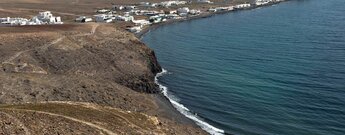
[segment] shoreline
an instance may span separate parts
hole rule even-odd
[[[134,33],[134,34],[137,38],[141,40],[146,34],[152,30],[154,30],[162,26],[165,26],[171,24],[188,21],[192,21],[197,19],[208,18],[217,15],[229,13],[236,12],[244,11],[249,10],[251,10],[263,7],[267,7],[282,3],[282,2],[286,2],[290,0],[284,0],[282,1],[269,3],[269,4],[257,6],[252,6],[247,8],[231,10],[227,11],[211,12],[205,12],[198,15],[188,17],[181,19],[174,19],[159,23],[155,24],[153,24],[145,28],[140,32],[138,33]]]
[[[158,105],[159,103],[159,108],[163,110],[158,112],[163,112],[164,114],[169,116],[173,118],[177,122],[188,124],[190,124],[194,126],[200,127],[201,129],[209,134],[228,134],[230,134],[225,132],[225,130],[214,127],[205,122],[207,125],[212,126],[208,128],[213,129],[213,133],[212,133],[208,130],[204,129],[204,128],[201,124],[200,126],[200,121],[204,122],[197,117],[195,117],[195,119],[188,116],[176,107],[174,105],[164,91],[165,89],[167,92],[167,88],[160,88],[162,87],[166,87],[159,84],[158,79],[160,77],[164,75],[165,74],[164,69],[161,73],[157,73],[155,76],[155,82],[159,87],[162,91],[162,92],[154,96],[155,101]],[[186,18],[174,20],[168,20],[168,21],[156,24],[153,24],[148,27],[144,28],[141,32],[133,34],[141,41],[144,36],[152,30],[154,30],[162,26],[165,26],[171,24],[199,19],[212,17],[216,15],[224,14],[234,12],[244,11],[247,10],[251,10],[263,7],[267,7],[279,4],[283,2],[286,2],[290,0],[282,0],[284,1],[275,2],[265,5],[256,6],[252,6],[248,8],[232,10],[228,11],[212,12],[201,13],[200,15],[188,17]],[[188,108],[184,108],[187,109],[189,112]],[[181,105],[184,107],[182,104]]]

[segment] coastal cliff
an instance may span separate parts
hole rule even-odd
[[[132,34],[118,29],[110,24],[99,24],[91,23],[83,25],[30,26],[26,27],[1,27],[0,34],[0,93],[0,118],[0,125],[7,128],[0,129],[0,133],[46,133],[50,134],[61,133],[72,133],[61,129],[67,128],[59,126],[59,122],[53,122],[47,127],[43,125],[36,127],[30,126],[32,122],[36,123],[54,121],[58,120],[70,126],[72,131],[78,131],[77,134],[82,133],[92,134],[96,132],[107,134],[129,134],[133,133],[140,134],[207,134],[191,122],[178,122],[164,111],[160,111],[163,103],[156,103],[157,97],[148,93],[156,93],[160,91],[154,81],[155,74],[161,71],[154,52]],[[106,120],[112,117],[120,117],[124,123],[114,124],[115,119]],[[109,114],[109,109],[92,109],[104,107],[112,108]],[[134,123],[149,123],[137,127]],[[124,127],[128,128],[113,130],[112,127]],[[103,114],[97,117],[92,115]],[[82,130],[84,128],[90,130]],[[132,120],[138,118],[139,120]]]
[[[108,25],[92,24],[88,25],[40,26],[3,28],[2,32],[6,33],[6,30],[17,30],[22,32],[11,32],[11,34],[2,34],[1,38],[1,60],[2,82],[11,81],[20,79],[17,86],[22,85],[17,91],[21,90],[30,89],[32,97],[12,99],[10,97],[22,97],[15,94],[23,94],[23,92],[16,92],[12,90],[12,96],[5,94],[1,96],[7,96],[10,98],[2,98],[3,102],[11,101],[20,102],[30,102],[38,100],[59,100],[58,97],[80,101],[94,100],[103,103],[102,99],[93,98],[82,93],[74,93],[77,91],[86,91],[94,87],[102,88],[100,83],[115,83],[119,85],[125,86],[133,90],[141,92],[154,93],[158,91],[154,83],[154,75],[161,70],[152,50],[148,48],[137,39],[126,32],[118,30]],[[5,86],[4,89],[10,89],[17,85]],[[43,82],[43,78],[47,81],[47,85],[37,84]],[[37,33],[34,33],[36,29],[41,31]],[[62,85],[69,87],[54,87]],[[46,91],[38,90],[39,89],[47,89]],[[27,80],[22,78],[27,76]],[[52,78],[52,82],[47,80]],[[106,84],[104,90],[107,91]],[[68,91],[68,93],[63,93],[63,91]],[[105,100],[107,95],[103,95],[104,96]]]

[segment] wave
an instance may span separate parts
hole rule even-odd
[[[163,69],[162,68],[162,72],[158,73],[155,77],[155,83],[160,86],[159,87],[164,95],[178,111],[186,117],[192,120],[205,131],[212,135],[224,135],[225,133],[225,131],[221,129],[217,128],[202,120],[202,118],[201,118],[195,114],[194,114],[186,107],[183,104],[179,103],[177,99],[173,95],[169,94],[168,93],[168,89],[167,87],[162,85],[158,82],[158,78],[168,73],[167,70]]]

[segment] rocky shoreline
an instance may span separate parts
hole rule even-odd
[[[242,11],[245,10],[250,10],[259,8],[264,7],[266,7],[278,4],[283,2],[290,1],[288,0],[282,0],[284,1],[274,2],[270,3],[266,5],[256,6],[252,6],[248,8],[239,9],[227,11],[211,12],[206,12],[199,14],[201,15],[191,16],[186,18],[180,19],[169,20],[165,22],[162,22],[157,24],[153,24],[145,28],[141,31],[138,33],[133,34],[138,38],[141,39],[145,34],[162,26],[163,26],[176,23],[187,21],[193,21],[191,20],[206,18],[211,17],[216,15],[229,13]]]

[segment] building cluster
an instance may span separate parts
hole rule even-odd
[[[183,5],[187,3],[186,1],[162,1],[164,2],[157,3],[141,2],[135,5],[112,5],[112,9],[100,9],[95,12],[99,14],[93,15],[93,18],[83,16],[76,18],[76,22],[88,22],[93,20],[99,23],[108,23],[118,21],[124,21],[131,22],[135,25],[126,29],[129,31],[135,33],[139,32],[147,25],[158,23],[166,21],[170,19],[179,19],[184,18],[188,16],[194,16],[200,14],[201,12],[200,10],[190,9],[187,7],[177,8],[169,8],[170,6],[174,6]],[[135,20],[134,16],[144,16],[148,19]],[[157,11],[156,8],[150,8],[152,7],[161,7]],[[205,2],[207,1],[202,1]]]
[[[221,12],[228,11],[239,10],[249,8],[253,5],[250,4],[240,4],[233,6],[221,7],[217,7],[208,9],[209,12]]]
[[[214,3],[209,0],[197,0],[198,3],[207,3],[209,4]]]
[[[208,9],[209,12],[215,12],[230,11],[237,10],[246,9],[254,7],[262,6],[275,3],[285,1],[283,0],[256,0],[255,3],[249,4],[249,3],[234,5],[235,6],[221,7],[217,7]]]
[[[262,6],[274,3],[284,1],[282,0],[256,0],[255,5],[258,6]]]
[[[231,11],[235,9],[235,7],[233,6],[229,6],[227,7],[221,7],[211,8],[207,10],[210,12],[214,12],[227,11]]]
[[[178,19],[182,19],[186,18],[190,16],[198,16],[203,11],[195,9],[191,9],[187,7],[178,8],[177,6],[187,4],[190,2],[182,1],[164,1],[159,3],[141,2],[139,4],[131,5],[113,5],[111,10],[103,9],[97,11],[97,13],[103,13],[94,16],[96,22],[103,22],[107,23],[115,21],[130,21],[135,25],[132,27],[128,27],[127,30],[131,32],[136,33],[140,32],[146,25],[154,24],[164,22],[168,20]],[[256,2],[251,4],[248,3],[231,6],[220,7],[210,8],[207,12],[220,12],[238,10],[250,8],[256,6],[262,5],[268,3],[281,1],[283,0],[256,0]],[[147,19],[139,20],[135,20],[134,16],[146,16]],[[198,0],[195,2],[202,3],[213,3],[208,0]],[[170,8],[171,6],[175,6],[175,8]]]
[[[153,24],[164,22],[168,20],[176,19],[180,19],[184,18],[188,16],[194,16],[200,14],[201,12],[200,10],[190,9],[187,7],[184,7],[180,8],[176,9],[178,10],[154,11],[150,11],[146,10],[138,12],[135,12],[137,16],[138,15],[142,15],[147,16],[148,19],[146,20],[132,20],[132,21],[135,25],[136,26],[132,27],[126,29],[131,32],[136,33],[140,32],[144,26],[148,25]]]
[[[115,21],[130,21],[134,20],[134,17],[128,14],[122,15],[115,14],[111,14],[107,13],[109,14],[100,14],[94,15],[95,20],[96,22],[100,22],[109,23]]]
[[[61,17],[57,17],[53,16],[53,15],[50,11],[47,11],[43,12],[39,12],[39,14],[38,15],[31,18],[32,19],[22,18],[9,18],[11,17],[4,18],[0,18],[0,24],[4,26],[24,25],[37,25],[54,24],[63,24]]]
[[[167,8],[172,6],[176,6],[183,5],[187,4],[187,1],[181,1],[178,0],[174,1],[165,1],[158,3],[142,2],[139,3],[140,6],[145,7],[149,7],[154,8],[159,7],[163,7]]]
[[[141,2],[137,4],[131,5],[112,5],[112,7],[108,9],[103,9],[95,10],[96,14],[91,17],[81,16],[75,19],[76,22],[84,23],[93,21],[99,23],[107,23],[119,21],[131,22],[133,27],[128,27],[127,30],[131,32],[136,33],[141,32],[144,27],[148,25],[153,24],[164,22],[168,20],[180,19],[184,19],[188,17],[197,16],[203,13],[201,10],[193,9],[183,5],[191,3],[191,1],[186,1],[173,0],[169,1],[164,1],[159,3]],[[54,24],[63,24],[60,17],[54,17],[50,11],[45,12],[39,12],[39,14],[30,19],[22,18],[0,18],[0,23],[3,25],[31,25]],[[280,2],[285,0],[257,0],[253,3],[249,4],[250,3],[241,4],[230,6],[217,7],[211,8],[204,12],[214,13],[212,12],[223,12],[237,10],[246,9],[259,6]],[[214,3],[209,0],[197,0],[193,2],[202,3]],[[138,16],[144,17],[147,19],[134,20]]]

